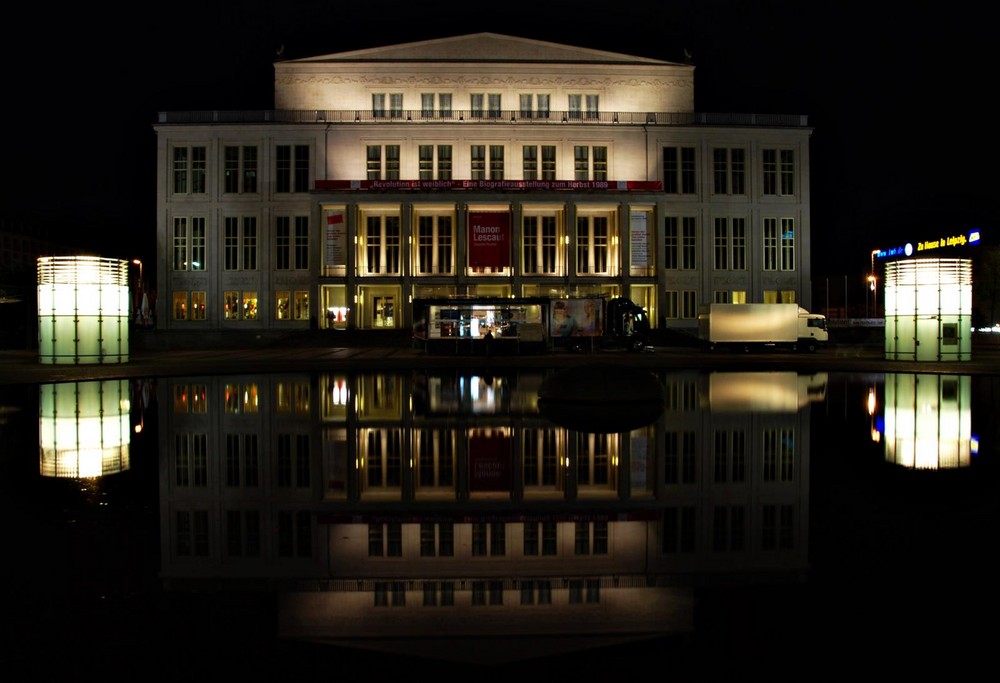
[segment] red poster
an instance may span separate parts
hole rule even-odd
[[[470,482],[469,489],[473,492],[481,492],[490,491],[494,492],[511,491],[511,443],[509,437],[489,436],[472,436],[469,442],[469,478]]]
[[[473,267],[505,268],[511,266],[510,249],[510,214],[505,212],[468,212],[468,243],[469,265]]]

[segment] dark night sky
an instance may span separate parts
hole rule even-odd
[[[208,0],[179,17],[177,8],[144,5],[141,14],[125,14],[93,4],[65,9],[38,2],[4,30],[5,105],[0,109],[4,133],[4,182],[0,184],[0,216],[77,237],[105,256],[153,258],[155,251],[155,137],[152,127],[160,110],[265,109],[273,105],[273,63],[278,45],[292,58],[487,31],[680,62],[685,48],[694,54],[696,107],[699,111],[807,114],[811,127],[813,266],[815,277],[867,271],[870,251],[910,237],[983,228],[987,244],[1000,219],[1000,209],[993,197],[997,135],[987,118],[995,50],[987,15],[964,0],[923,8],[891,2],[904,10],[878,9],[878,2],[636,0],[630,3],[604,3],[587,10],[580,1],[523,3],[391,2]]]

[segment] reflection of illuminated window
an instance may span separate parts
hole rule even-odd
[[[308,382],[278,382],[275,388],[276,396],[275,403],[277,412],[286,413],[308,414],[310,410],[310,388]]]
[[[662,549],[664,553],[691,553],[696,549],[695,538],[695,508],[691,505],[681,507],[669,507],[664,510],[662,534]]]
[[[731,431],[717,430],[714,435],[714,482],[719,483],[740,483],[745,482],[746,470],[746,432],[741,430]]]
[[[310,440],[308,434],[278,434],[277,446],[278,487],[290,487],[307,488],[310,484]]]
[[[507,554],[507,525],[503,522],[472,522],[472,557],[484,557],[489,549],[489,554],[495,557],[501,557]]]
[[[684,411],[692,411],[697,409],[697,388],[695,382],[691,380],[681,379],[668,382],[665,387],[666,393],[665,398],[666,406],[666,410],[679,412]]]
[[[424,581],[423,584],[423,606],[437,606],[437,587],[435,582]]]
[[[259,483],[259,457],[258,434],[226,434],[226,485],[230,487],[257,487]]]
[[[402,414],[402,382],[400,378],[391,374],[367,375],[360,378],[358,389],[357,411],[359,419],[399,419]]]
[[[175,547],[177,556],[195,556],[204,557],[209,555],[208,518],[208,512],[204,510],[189,511],[185,510],[178,510],[175,515]]]
[[[613,458],[617,457],[618,435],[602,434],[581,434],[578,439],[577,466],[577,486],[581,493],[602,491],[611,492],[615,491],[617,487]]]
[[[594,522],[575,522],[574,555],[603,555],[608,553],[608,523],[604,520]]]
[[[207,434],[176,434],[175,439],[174,465],[175,479],[175,485],[179,487],[207,487]]]
[[[359,442],[358,447],[361,458],[364,489],[366,493],[399,493],[402,479],[402,435],[399,429],[359,429]]]
[[[557,429],[541,429],[527,428],[523,430],[522,449],[524,467],[524,482],[526,493],[543,491],[556,492],[562,490],[562,470],[558,467],[560,438]]]
[[[575,522],[575,532],[574,553],[577,555],[588,555],[590,552],[590,531],[588,522]]]
[[[607,521],[597,521],[592,523],[593,543],[593,554],[598,555],[608,554],[608,525]]]
[[[191,386],[191,413],[207,413],[207,387],[203,384],[196,384]]]
[[[471,528],[472,536],[472,556],[486,556],[487,552],[487,545],[488,527],[487,523],[482,522],[480,523],[473,523]]]
[[[226,384],[224,390],[225,412],[229,414],[254,413],[258,412],[259,399],[258,394],[258,388],[256,384],[249,384],[245,385],[237,384]]]
[[[310,512],[305,510],[296,511],[280,510],[278,514],[278,555],[282,557],[310,557],[312,553],[312,516]]]
[[[420,526],[420,557],[452,557],[455,553],[455,528],[451,522],[443,522],[436,524],[429,522],[423,522]]]
[[[401,524],[397,523],[391,523],[386,525],[387,529],[386,537],[387,541],[386,548],[386,555],[390,557],[402,557],[402,537]]]
[[[720,505],[713,508],[713,550],[717,552],[736,551],[741,551],[745,549],[745,508],[741,505],[726,506]]]
[[[794,475],[794,435],[791,429],[770,429],[763,432],[763,480],[769,482],[779,481],[784,482],[792,482]]]
[[[174,385],[173,390],[173,408],[175,413],[186,413],[190,412],[190,404],[189,387],[186,385]]]
[[[694,431],[667,431],[664,436],[666,450],[664,464],[664,484],[693,484],[696,480],[696,435]]]
[[[371,557],[380,557],[384,555],[384,525],[378,524],[370,523],[368,527],[368,555]]]
[[[542,555],[557,555],[557,531],[558,527],[555,522],[524,522],[523,527],[523,554],[527,556],[538,556],[540,550]]]
[[[260,512],[256,510],[239,511],[230,509],[226,514],[226,534],[227,554],[232,557],[246,556],[253,557],[260,555]]]
[[[794,548],[794,507],[790,505],[772,505],[763,505],[762,513],[761,536],[761,549],[766,550],[785,550]]]
[[[455,435],[452,430],[442,429],[424,429],[416,431],[417,482],[416,491],[417,495],[429,495],[435,493],[451,493],[454,489],[455,449]]]

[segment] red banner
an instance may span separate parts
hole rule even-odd
[[[491,436],[472,436],[469,441],[469,490],[473,492],[480,491],[502,492],[511,490],[511,441],[509,437]]]
[[[504,212],[483,212],[469,211],[468,216],[468,244],[469,266],[474,267],[505,268],[511,265],[510,213]]]

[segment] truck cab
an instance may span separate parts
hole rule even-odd
[[[650,330],[649,316],[645,309],[624,297],[618,297],[609,300],[607,304],[607,327],[605,331],[605,342],[621,345],[634,352],[642,351],[647,344]]]

